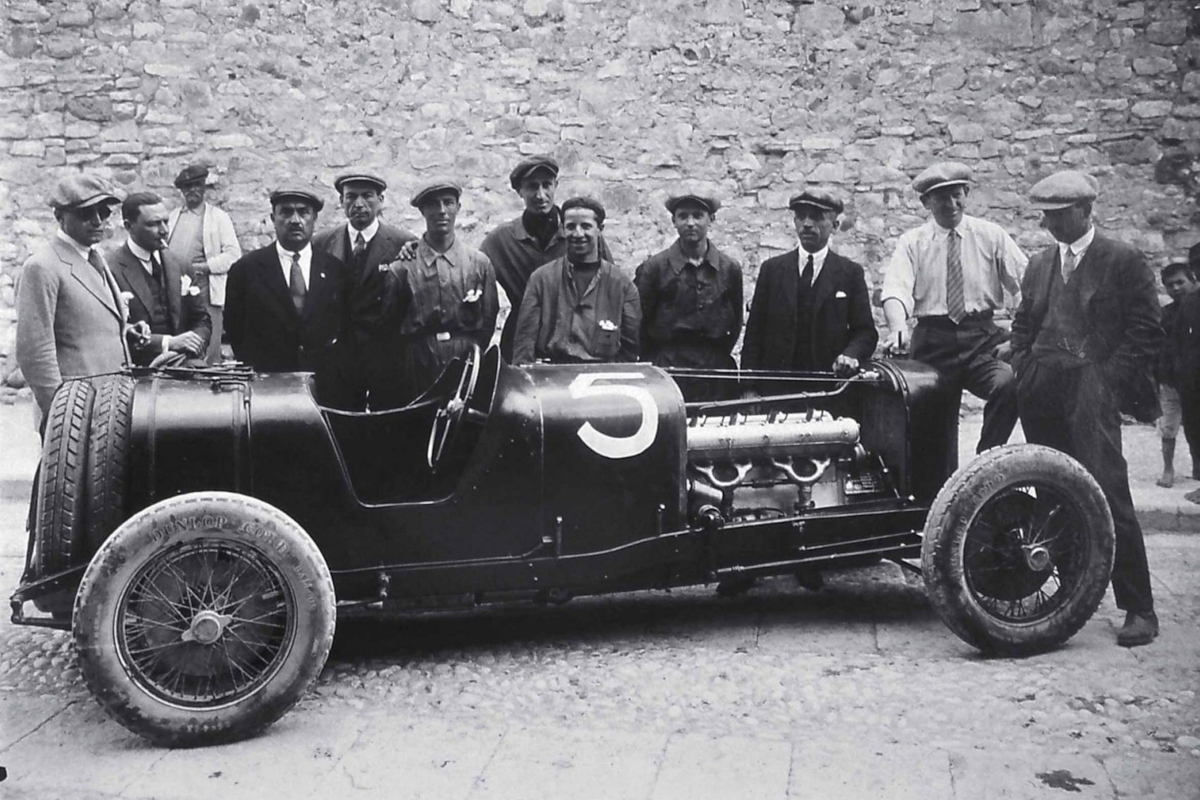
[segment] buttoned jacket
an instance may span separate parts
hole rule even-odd
[[[380,221],[379,229],[368,245],[365,262],[357,269],[347,224],[343,223],[319,233],[312,240],[313,250],[322,250],[347,265],[348,279],[347,287],[348,344],[367,347],[383,333],[385,314],[386,269],[380,267],[396,260],[404,244],[418,238],[410,232]]]
[[[167,329],[155,331],[152,327],[150,339],[133,347],[133,360],[140,365],[146,365],[163,352],[163,335],[177,335],[191,331],[202,338],[201,356],[205,351],[212,332],[212,325],[203,296],[191,283],[190,276],[187,294],[183,288],[184,269],[179,259],[164,249],[157,253],[162,260],[166,305],[164,310],[167,321]],[[142,321],[152,325],[154,307],[158,301],[156,288],[151,277],[126,243],[108,253],[107,259],[120,290],[127,294],[128,322],[135,323]]]

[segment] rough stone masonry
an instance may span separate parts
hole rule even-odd
[[[1028,251],[1049,241],[1021,199],[1034,180],[1060,167],[1086,169],[1103,183],[1097,218],[1106,231],[1141,246],[1158,266],[1200,238],[1196,161],[1200,148],[1200,17],[1185,0],[850,0],[849,4],[796,0],[6,0],[0,17],[0,365],[0,384],[20,382],[13,374],[14,283],[28,251],[55,225],[45,197],[61,174],[82,168],[104,171],[128,189],[147,187],[179,202],[170,180],[186,162],[209,162],[217,181],[213,198],[230,212],[246,249],[269,241],[267,190],[286,174],[329,186],[333,175],[350,164],[375,168],[392,182],[387,217],[420,230],[406,199],[416,184],[433,174],[451,173],[467,183],[461,222],[469,244],[521,209],[504,176],[522,153],[551,152],[564,164],[559,199],[577,190],[596,193],[612,211],[606,232],[621,266],[628,271],[674,238],[662,200],[685,177],[705,182],[724,199],[713,237],[746,264],[751,285],[761,259],[795,245],[786,198],[804,182],[836,187],[847,197],[847,213],[834,248],[864,263],[875,283],[899,233],[924,218],[910,177],[934,159],[963,160],[977,171],[970,210],[1005,225]],[[338,208],[327,206],[322,224],[338,219]]]

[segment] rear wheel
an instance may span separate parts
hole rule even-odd
[[[276,721],[297,702],[322,669],[332,643],[336,615],[333,584],[323,557],[307,534],[288,516],[261,501],[235,494],[214,492],[178,496],[154,505],[120,526],[95,555],[81,582],[75,608],[74,641],[86,683],[98,702],[124,727],[161,745],[183,747],[217,744],[251,736]]]
[[[1110,510],[1099,485],[1077,461],[1056,450],[1034,445],[1012,445],[987,451],[955,474],[939,493],[929,514],[924,534],[922,565],[928,597],[943,620],[958,637],[982,650],[1005,655],[1023,655],[1056,648],[1077,632],[1095,612],[1106,590],[1112,566],[1115,540]]]

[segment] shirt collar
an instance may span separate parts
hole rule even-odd
[[[423,235],[419,241],[418,248],[418,256],[423,264],[432,265],[439,257],[445,260],[453,267],[459,267],[461,260],[461,241],[456,233],[453,244],[446,252],[440,253],[431,247]]]
[[[182,208],[182,213],[189,213],[198,216],[203,216],[207,207],[207,201],[203,201],[194,209],[184,206]]]
[[[379,218],[376,218],[365,228],[360,231],[347,221],[347,230],[352,245],[355,243],[357,234],[361,232],[366,243],[370,243],[379,230],[380,226]]]
[[[1077,260],[1081,258],[1083,254],[1091,244],[1095,236],[1095,229],[1092,225],[1086,233],[1074,242],[1070,243],[1069,245],[1060,243],[1060,251],[1061,255],[1065,256],[1065,251],[1069,248],[1074,254]]]
[[[677,239],[668,250],[667,255],[668,264],[673,272],[678,273],[691,263],[685,253],[684,254],[680,240]],[[715,249],[710,240],[706,240],[707,249],[699,265],[707,264],[715,267]]]
[[[814,253],[809,253],[801,245],[799,249],[799,269],[803,269],[809,255],[813,256],[814,272],[819,271],[827,257],[830,248],[827,243],[822,249]]]
[[[57,237],[69,246],[85,260],[89,259],[90,253],[93,248],[83,246],[64,232],[60,227],[56,232]]]
[[[131,236],[127,240],[127,246],[136,258],[145,263],[151,261],[151,253],[133,240]]]
[[[276,248],[281,264],[286,266],[291,264],[293,252],[286,249],[276,240]],[[312,255],[312,250],[311,243],[307,243],[299,252],[301,262],[305,264],[310,262]]]

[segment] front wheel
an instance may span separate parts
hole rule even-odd
[[[75,604],[74,639],[84,679],[95,698],[120,724],[155,743],[173,747],[203,746],[233,741],[253,735],[282,717],[299,699],[321,671],[331,648],[336,616],[334,590],[329,570],[315,544],[293,520],[266,503],[238,494],[213,492],[176,496],[144,510],[119,527],[94,556],[80,584]]]
[[[1093,477],[1076,461],[1058,450],[1036,445],[1011,445],[989,450],[958,471],[940,491],[930,511],[924,532],[922,566],[926,588],[932,605],[950,629],[963,640],[984,651],[1009,656],[1026,655],[1058,647],[1078,631],[1094,613],[1106,592],[1114,557],[1114,527],[1106,498]]]

